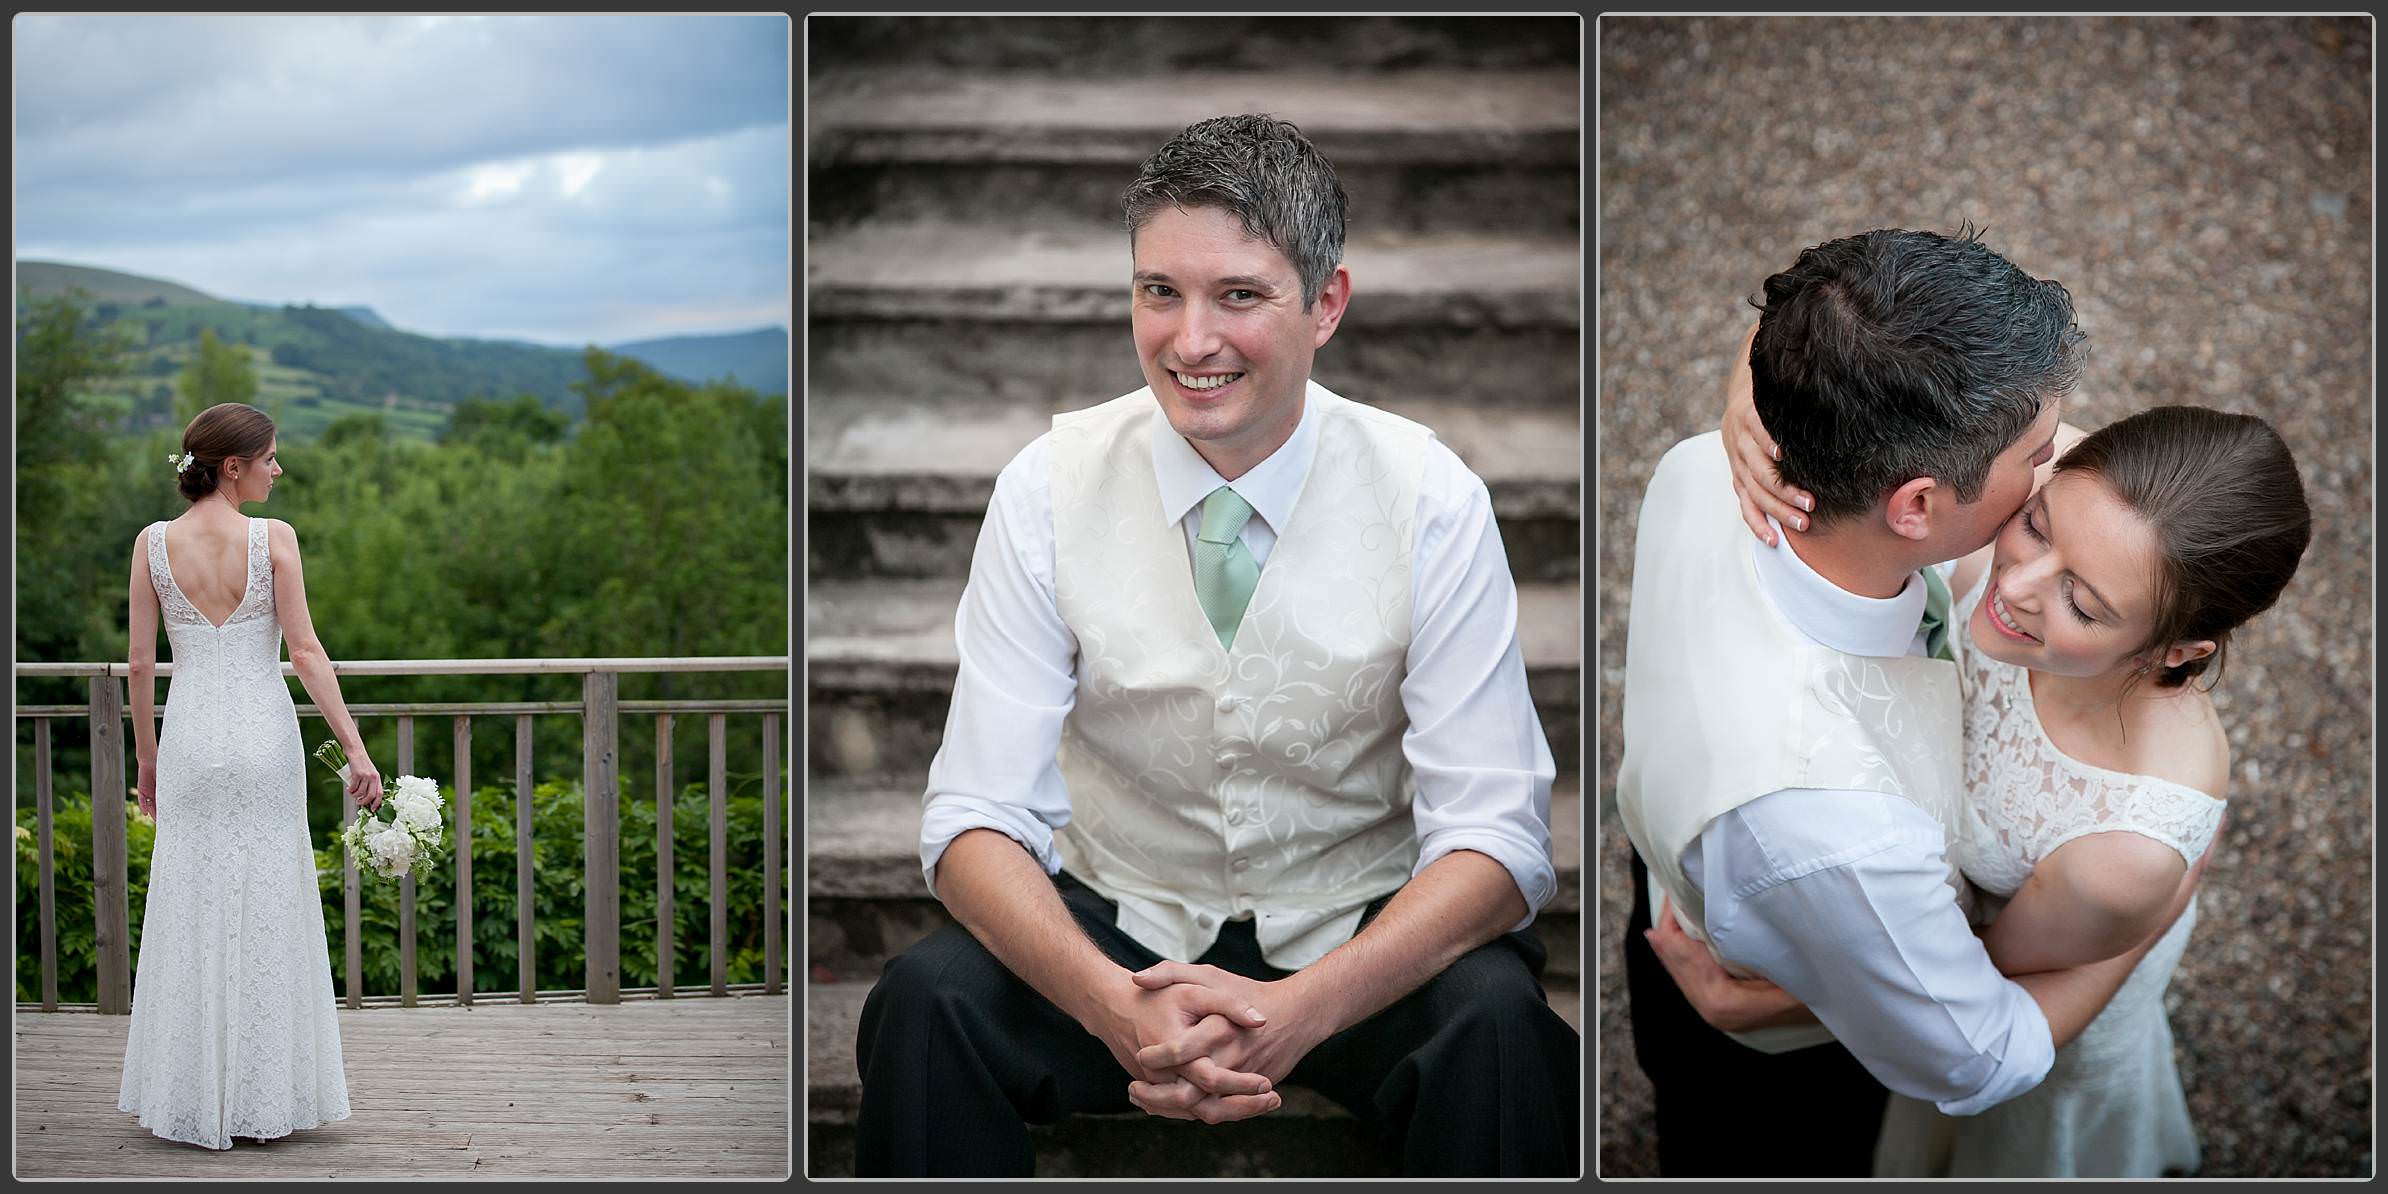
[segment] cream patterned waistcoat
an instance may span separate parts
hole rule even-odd
[[[1738,513],[1720,436],[1713,432],[1676,444],[1655,469],[1640,512],[1628,622],[1621,761],[1616,790],[1621,824],[1651,873],[1653,916],[1663,893],[1688,936],[1705,941],[1704,901],[1682,872],[1681,855],[1713,819],[1759,796],[1787,788],[1868,790],[1900,795],[1926,810],[1953,840],[1962,804],[1960,685],[1955,664],[1922,656],[1882,657],[1851,655],[1810,643],[1782,619],[1757,585],[1750,532]],[[1737,1040],[1768,1053],[1803,1047],[1832,1039],[1818,1024],[1736,1034]],[[1948,877],[1962,904],[1967,891],[1951,850]]]
[[[1400,693],[1411,631],[1411,529],[1430,431],[1410,421],[1346,400],[1311,382],[1303,418],[1319,420],[1313,465],[1261,573],[1231,650],[1222,650],[1195,596],[1187,542],[1179,523],[1166,519],[1152,461],[1152,435],[1172,434],[1148,388],[1055,420],[1049,442],[1058,610],[1078,641],[1076,701],[1064,725],[1059,757],[1073,816],[1058,840],[1063,867],[1119,906],[1118,928],[1161,956],[1189,962],[1210,948],[1225,920],[1252,916],[1264,959],[1287,971],[1309,964],[1352,937],[1365,905],[1406,882],[1419,852],[1409,806],[1415,784],[1401,746],[1408,723]]]

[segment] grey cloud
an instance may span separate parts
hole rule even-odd
[[[790,323],[788,29],[782,18],[486,18],[430,22],[414,17],[25,17],[17,19],[17,253],[168,277],[232,299],[372,304],[400,327],[442,335],[511,336],[565,344]],[[474,197],[473,179],[503,175],[520,184]],[[588,154],[603,162],[594,173],[569,168]]]

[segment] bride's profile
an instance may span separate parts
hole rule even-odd
[[[362,807],[378,808],[382,786],[308,613],[296,533],[283,521],[247,517],[240,507],[267,501],[280,469],[275,423],[252,406],[225,402],[192,418],[170,463],[188,509],[176,519],[149,524],[132,544],[128,614],[130,695],[140,811],[156,821],[118,1106],[159,1137],[215,1149],[231,1148],[235,1138],[264,1141],[349,1117],[350,1111],[307,809],[303,750],[297,713],[279,667],[285,639],[297,674],[351,761],[346,790]],[[155,727],[156,638],[162,620],[175,664],[161,731]]]

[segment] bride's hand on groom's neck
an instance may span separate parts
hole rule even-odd
[[[1753,380],[1748,357],[1758,327],[1754,323],[1730,366],[1725,389],[1725,407],[1719,426],[1743,520],[1760,540],[1774,546],[1776,536],[1766,520],[1770,517],[1792,531],[1806,531],[1814,496],[1782,482],[1775,466],[1781,451],[1755,412]]]

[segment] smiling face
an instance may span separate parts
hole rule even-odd
[[[1299,274],[1283,253],[1265,241],[1247,236],[1233,213],[1213,207],[1162,208],[1136,231],[1133,242],[1132,332],[1142,371],[1170,423],[1224,477],[1232,479],[1261,461],[1288,439],[1298,422],[1316,350],[1333,335],[1349,297],[1349,275],[1340,265],[1313,306],[1305,311]]]
[[[2155,629],[2159,548],[2154,530],[2094,474],[2060,471],[1998,532],[1987,591],[1967,623],[1972,642],[1985,654],[2003,662],[2060,675],[2096,676],[2130,663]]]

